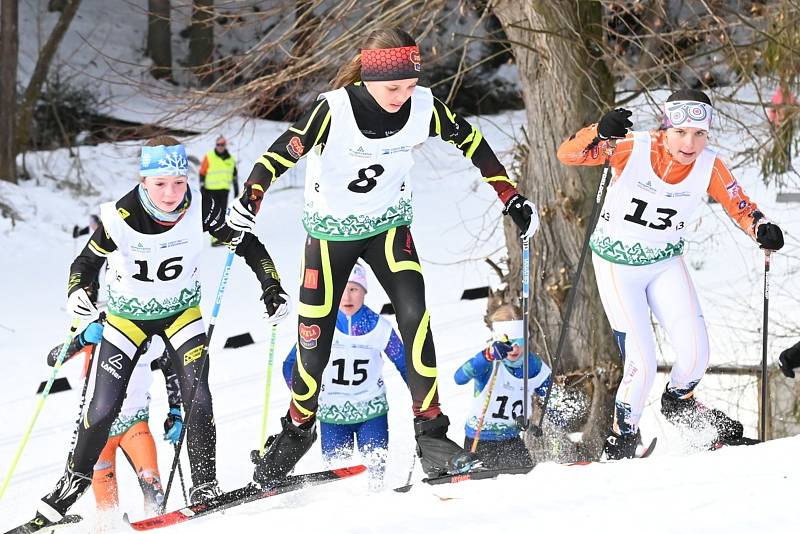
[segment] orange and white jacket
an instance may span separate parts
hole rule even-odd
[[[714,161],[707,193],[720,204],[739,227],[755,240],[756,225],[767,220],[754,202],[750,200],[722,160],[718,156]],[[607,145],[607,141],[595,142],[597,138],[597,125],[593,124],[582,129],[561,144],[557,153],[558,160],[567,165],[597,166],[604,164]],[[669,184],[677,184],[689,175],[695,162],[687,165],[676,162],[668,152],[665,141],[665,130],[651,131],[651,140],[650,161],[655,174]],[[610,161],[615,176],[620,176],[630,157],[633,150],[633,136],[629,133],[626,138],[618,140]]]

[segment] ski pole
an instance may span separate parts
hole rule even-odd
[[[179,458],[177,469],[184,499],[185,504],[187,505],[189,504],[186,492],[184,477],[182,471],[182,463]],[[175,446],[177,450],[177,443]]]
[[[530,272],[530,240],[527,236],[522,239],[522,310],[523,332],[523,345],[522,350],[523,358],[523,420],[522,429],[527,430],[530,425],[529,410],[529,375],[528,348],[529,334],[528,336],[529,306],[529,298],[530,290],[529,286]]]
[[[500,364],[493,364],[494,366],[486,397],[478,423],[476,434],[471,445],[470,452],[475,453],[478,445],[486,413],[487,413],[496,379],[499,367]]]
[[[7,474],[0,489],[0,500],[4,495],[18,462],[29,439],[36,421],[48,396],[66,354],[68,348],[71,343],[80,324],[81,318],[75,317],[72,322],[64,344],[63,345],[50,376],[41,394],[41,396],[36,406],[34,413],[24,434],[21,442],[12,461]]]
[[[767,346],[768,330],[769,283],[770,259],[771,250],[765,249],[763,304],[762,350],[761,389],[761,407],[760,420],[759,439],[763,442],[767,440],[766,430],[768,394]]]
[[[94,363],[94,357],[99,344],[94,344],[90,353],[87,367],[86,368],[86,375],[84,378],[84,383],[82,389],[80,402],[77,419],[75,423],[75,427],[71,441],[70,450],[73,449],[77,441],[80,422],[83,415],[87,392],[92,370]],[[101,323],[105,322],[106,316],[105,312],[101,312],[99,319]]]
[[[615,139],[610,139],[605,161],[603,165],[601,177],[595,197],[595,201],[585,233],[578,265],[571,284],[568,301],[560,331],[556,351],[551,361],[551,373],[554,378],[557,373],[561,355],[565,342],[571,316],[577,294],[582,273],[588,252],[590,239],[598,220],[605,193],[610,167],[611,156],[615,147]],[[533,429],[534,434],[539,437],[542,433],[542,427],[555,379],[550,380],[543,403],[538,423]]]
[[[259,456],[263,457],[265,450],[265,444],[267,429],[267,423],[269,407],[269,400],[271,388],[271,380],[277,332],[277,324],[273,324],[271,327],[271,333],[268,357],[267,371],[262,416],[261,438],[260,441]]]
[[[164,495],[164,499],[159,508],[159,514],[164,513],[173,481],[176,469],[179,462],[180,453],[195,406],[194,399],[199,382],[203,375],[208,357],[210,343],[223,296],[229,280],[232,263],[235,252],[235,248],[230,248],[226,260],[221,278],[216,295],[212,314],[209,320],[209,325],[206,339],[201,356],[200,370],[195,376],[189,398],[189,406],[179,438],[178,442],[175,447],[176,449]]]

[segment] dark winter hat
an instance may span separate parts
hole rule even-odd
[[[677,101],[685,101],[687,100],[696,101],[710,105],[712,105],[710,98],[703,92],[699,90],[689,89],[682,89],[672,93],[668,98],[666,102]]]
[[[419,78],[421,73],[421,60],[418,45],[393,48],[362,49],[360,54],[361,62],[361,81],[386,81]]]
[[[713,108],[710,100],[706,94],[699,90],[685,89],[672,93],[668,98],[664,106],[663,128],[681,127],[688,127],[697,128],[708,131],[710,128],[713,116]]]

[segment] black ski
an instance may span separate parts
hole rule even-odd
[[[312,473],[290,476],[282,480],[270,488],[262,488],[253,484],[228,492],[202,503],[189,505],[183,508],[154,517],[130,523],[126,513],[124,519],[134,530],[143,531],[170,526],[250,502],[298,490],[311,486],[319,485],[357,475],[365,471],[366,467],[361,464],[345,468],[328,470]]]
[[[649,457],[655,449],[657,442],[657,438],[653,438],[650,443],[639,455],[635,456],[636,459],[643,459]],[[578,466],[589,465],[595,463],[606,463],[606,461],[584,461],[572,462],[565,465],[572,466]]]
[[[457,483],[472,480],[491,479],[503,474],[526,474],[532,470],[533,466],[525,467],[488,469],[478,468],[464,473],[452,474],[434,477],[430,477],[422,479],[423,484],[436,485]],[[414,484],[407,484],[407,485],[395,488],[394,491],[403,493],[407,492],[412,488]]]
[[[43,517],[41,514],[37,513],[36,517],[26,523],[6,532],[5,534],[30,534],[38,532],[48,534],[55,531],[61,527],[69,526],[82,521],[82,516],[73,514],[67,515],[61,520],[56,522],[52,522]]]
[[[733,439],[725,439],[717,441],[711,445],[710,450],[718,450],[718,449],[730,446],[746,446],[755,445],[761,443],[761,441],[757,439],[750,438],[744,437]]]

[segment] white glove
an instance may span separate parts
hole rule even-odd
[[[277,324],[287,317],[291,310],[291,298],[276,284],[268,288],[262,295],[262,300],[265,304],[264,318],[269,325]]]
[[[534,203],[526,199],[525,205],[530,207],[531,211],[530,217],[530,221],[529,225],[527,229],[521,236],[523,238],[532,238],[535,234],[539,228],[540,222],[537,209]]]
[[[96,319],[100,313],[91,300],[86,292],[84,288],[79,288],[69,295],[66,307],[68,313],[77,318],[92,320]]]
[[[226,222],[229,227],[240,232],[252,232],[255,225],[255,215],[249,211],[240,198],[234,201],[228,210],[226,216]]]

